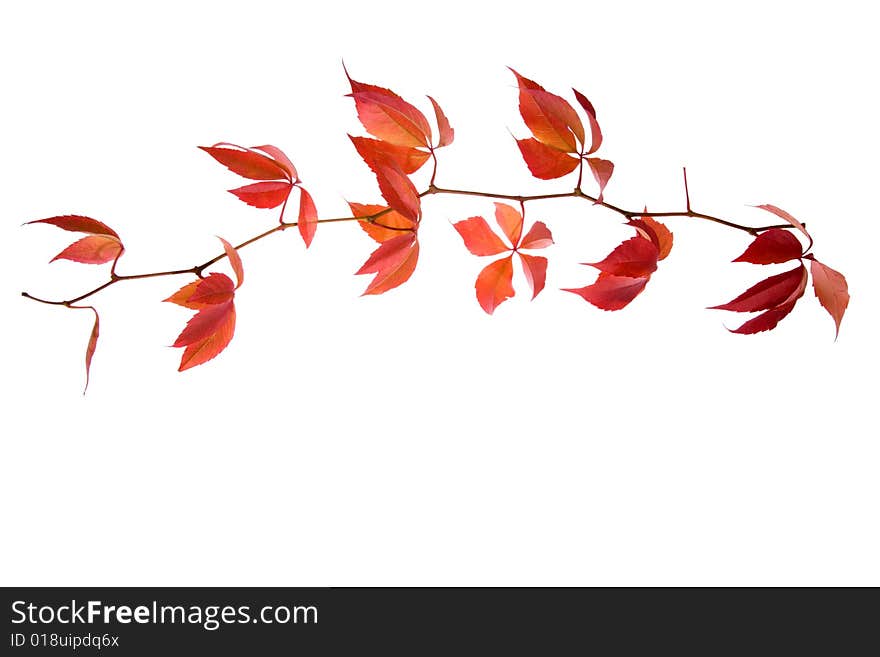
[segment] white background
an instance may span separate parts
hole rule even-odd
[[[529,585],[880,584],[878,512],[877,349],[877,45],[868,3],[503,3],[249,3],[7,3],[0,11],[3,358],[0,583],[11,585]],[[473,299],[473,279],[486,262],[467,253],[449,222],[493,211],[488,200],[435,197],[425,201],[421,261],[410,283],[379,298],[359,298],[369,278],[352,276],[374,246],[353,224],[321,226],[308,253],[295,233],[276,236],[242,251],[247,280],[237,296],[238,330],[229,350],[205,366],[178,375],[179,350],[168,348],[191,314],[161,300],[189,279],[171,278],[120,284],[94,298],[103,320],[88,396],[80,395],[90,315],[25,301],[20,291],[65,299],[102,281],[107,268],[48,261],[75,235],[24,221],[65,213],[87,214],[116,227],[127,247],[120,273],[193,266],[218,252],[217,234],[236,243],[274,224],[276,213],[249,208],[224,191],[243,182],[194,147],[221,141],[276,144],[288,152],[325,217],[345,214],[345,201],[378,202],[376,184],[351,147],[345,132],[361,134],[341,66],[343,57],[354,79],[390,87],[429,113],[428,92],[441,102],[456,130],[456,144],[442,152],[438,184],[513,193],[565,190],[572,182],[531,180],[509,133],[524,136],[509,65],[561,95],[575,85],[593,100],[607,140],[600,152],[619,167],[605,195],[613,204],[671,210],[683,207],[680,166],[687,164],[695,209],[759,225],[774,219],[747,204],[776,203],[807,223],[816,239],[815,255],[848,276],[852,300],[839,337],[810,290],[777,331],[750,337],[727,334],[744,317],[703,308],[727,301],[776,268],[730,263],[747,246],[749,236],[704,222],[670,219],[676,245],[641,297],[621,313],[604,313],[557,288],[585,286],[596,274],[578,262],[599,260],[630,233],[612,213],[573,201],[530,205],[529,220],[545,219],[555,235],[547,290],[531,304],[520,276],[517,296],[488,318]]]

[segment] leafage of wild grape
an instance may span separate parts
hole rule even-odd
[[[671,251],[673,240],[673,234],[665,225],[647,214],[647,208],[644,216],[626,222],[636,230],[636,235],[620,244],[604,260],[593,263],[581,263],[599,269],[599,275],[594,283],[580,288],[565,288],[564,290],[578,295],[588,302],[603,310],[610,311],[623,309],[642,292],[657,268],[658,262],[666,257]]]
[[[362,295],[377,295],[399,286],[410,278],[417,264],[419,254],[418,223],[386,206],[349,203],[353,217],[371,217],[380,215],[375,221],[366,220],[358,222],[368,235],[379,244],[366,261],[355,274],[359,275],[376,274]]]
[[[50,224],[67,231],[85,233],[86,236],[74,242],[52,258],[52,262],[63,259],[85,264],[104,264],[118,259],[123,252],[124,248],[117,233],[105,224],[89,217],[77,215],[64,215],[27,222],[27,224]]]
[[[236,249],[224,239],[220,238],[237,280],[236,285],[227,275],[220,273],[214,273],[185,285],[165,300],[198,312],[189,321],[172,346],[176,348],[184,348],[179,367],[180,372],[204,363],[214,358],[226,348],[234,335],[236,316],[234,301],[235,291],[242,285],[244,276],[241,259]]]
[[[309,247],[316,232],[318,216],[314,201],[311,196],[302,185],[296,169],[291,161],[281,149],[271,145],[244,147],[229,143],[221,142],[209,147],[198,147],[233,172],[245,178],[261,181],[233,189],[227,190],[247,204],[257,208],[270,209],[282,206],[282,212],[279,221],[283,222],[284,209],[294,186],[300,191],[300,202],[297,226],[306,247]]]
[[[483,216],[475,216],[453,224],[470,253],[479,256],[492,256],[510,252],[507,256],[494,261],[482,269],[476,280],[475,289],[478,302],[485,312],[491,315],[500,304],[516,294],[512,283],[513,269],[513,254],[517,255],[534,298],[544,289],[548,262],[545,257],[522,253],[521,249],[543,249],[553,244],[552,233],[542,221],[535,222],[526,234],[522,235],[524,220],[523,215],[515,208],[503,203],[495,203],[495,221],[508,241],[509,246],[490,228]]]

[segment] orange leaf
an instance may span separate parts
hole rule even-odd
[[[439,141],[436,147],[438,148],[446,146],[452,143],[454,139],[454,130],[451,126],[444,112],[434,98],[427,96],[433,106],[438,126],[439,136]]]
[[[244,278],[243,266],[241,258],[236,249],[227,241],[221,237],[218,237],[222,243],[226,254],[232,268],[236,276],[237,282],[236,289],[242,285]]]
[[[375,250],[361,268],[357,271],[356,275],[375,273],[376,275],[366,289],[362,295],[381,294],[400,285],[408,280],[412,274],[417,264],[419,252],[419,244],[415,232],[407,232],[384,242]]]
[[[385,242],[401,235],[403,230],[412,231],[418,227],[416,223],[397,212],[390,210],[373,222],[367,221],[358,222],[361,227],[371,238],[380,243]],[[362,204],[349,202],[353,217],[370,217],[388,209],[387,206]]]
[[[658,253],[658,248],[652,241],[641,236],[637,236],[625,241],[619,245],[601,262],[593,263],[582,263],[596,268],[603,272],[617,276],[635,278],[648,277],[657,269]]]
[[[247,204],[257,208],[268,209],[277,207],[286,201],[292,188],[290,181],[265,181],[251,184],[228,191]]]
[[[173,347],[186,347],[182,356],[178,371],[183,371],[211,360],[226,348],[234,334],[236,315],[233,300],[224,303],[207,306],[198,312],[187,324],[183,331],[174,343]]]
[[[558,178],[572,172],[578,165],[578,159],[544,144],[533,138],[517,139],[517,144],[524,160],[533,176],[540,179],[547,180]]]
[[[847,282],[843,274],[816,260],[812,255],[808,255],[815,294],[821,304],[835,321],[836,329],[835,340],[839,334],[840,325],[850,299]]]
[[[345,70],[352,89],[350,96],[355,100],[358,117],[368,132],[379,139],[401,146],[429,146],[431,141],[431,129],[425,117],[419,110],[388,89],[352,80]]]
[[[373,169],[372,162],[381,161],[387,158],[396,164],[405,174],[411,174],[421,168],[430,156],[430,153],[413,147],[399,146],[386,142],[363,137],[349,136],[356,149],[364,161]]]
[[[546,278],[546,273],[548,262],[547,258],[540,256],[536,256],[520,253],[519,255],[526,279],[533,292],[532,300],[544,289]]]
[[[462,238],[467,249],[473,254],[479,256],[488,256],[495,255],[511,250],[504,243],[497,234],[493,232],[484,218],[480,216],[475,216],[458,222],[453,225]]]
[[[537,221],[522,239],[518,248],[533,249],[545,248],[553,244],[552,234],[546,225],[543,222]]]
[[[64,259],[86,264],[103,264],[114,260],[122,253],[123,248],[118,238],[110,235],[89,235],[75,242],[56,255],[50,262],[60,259]]]
[[[804,225],[787,212],[771,204],[763,204],[761,205],[753,206],[769,212],[781,218],[789,223],[804,234],[808,239],[813,240]]]
[[[371,165],[377,179],[381,194],[391,208],[412,221],[418,222],[421,214],[419,194],[412,182],[396,164],[387,159],[382,161],[375,161]]]
[[[300,187],[300,202],[298,218],[298,229],[306,247],[309,247],[316,232],[318,223],[318,213],[314,202],[310,194],[304,188]]]
[[[503,203],[495,202],[495,213],[496,221],[510,242],[512,249],[518,246],[522,232],[523,224],[523,217],[521,213],[513,207]]]
[[[475,285],[476,295],[480,305],[486,313],[493,314],[494,310],[502,303],[516,294],[512,286],[513,263],[512,265],[512,255],[493,262],[484,268],[477,277]]]
[[[257,180],[274,180],[286,178],[290,179],[290,174],[278,162],[266,155],[234,144],[220,143],[210,147],[199,147],[233,172],[245,178]]]
[[[197,280],[185,285],[172,295],[164,300],[190,309],[198,310],[208,306],[227,302],[233,298],[235,287],[231,279],[224,274],[215,272],[204,278]]]
[[[642,217],[628,221],[627,224],[633,226],[639,234],[653,242],[658,250],[658,260],[662,260],[667,257],[670,252],[673,245],[673,233],[662,223],[649,216],[642,216]]]
[[[636,278],[617,276],[602,271],[593,284],[581,288],[564,290],[578,295],[598,308],[608,311],[613,311],[621,309],[626,306],[643,291],[650,277],[640,277]]]
[[[519,109],[525,123],[538,141],[564,152],[577,153],[576,139],[582,144],[584,140],[584,129],[579,117],[569,103],[560,97],[548,92],[535,82],[524,77],[511,68],[517,79],[520,91],[519,98]]]
[[[608,183],[612,175],[614,168],[614,164],[610,161],[599,158],[587,158],[586,161],[590,168],[599,186],[599,194],[597,198],[597,202],[602,202],[604,190]]]
[[[269,145],[255,146],[252,149],[263,151],[276,161],[277,164],[287,173],[290,180],[295,183],[299,181],[298,174],[293,164],[283,151],[275,146]]]

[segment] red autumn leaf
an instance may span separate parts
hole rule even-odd
[[[288,181],[265,181],[251,184],[228,191],[247,204],[257,208],[266,209],[274,208],[283,204],[287,200],[293,185]]]
[[[387,159],[395,163],[405,174],[412,174],[422,167],[430,156],[429,152],[412,147],[400,146],[386,142],[363,137],[359,137],[348,135],[359,154],[372,170],[374,168],[371,163]]]
[[[586,112],[590,124],[592,141],[590,149],[585,154],[591,154],[596,152],[601,145],[603,138],[597,119],[595,110],[591,102],[582,93],[575,89],[572,89],[577,100]]]
[[[376,176],[381,194],[390,207],[405,217],[418,222],[421,214],[420,199],[418,192],[413,184],[398,166],[389,160],[375,161],[370,165]]]
[[[318,223],[318,213],[314,202],[311,196],[304,188],[300,187],[300,202],[297,227],[307,249],[309,247],[316,232]]]
[[[548,92],[537,83],[522,76],[518,72],[510,68],[516,77],[519,88],[519,110],[524,121],[538,141],[564,152],[577,153],[576,138],[582,145],[584,141],[584,129],[579,117],[569,103],[560,97]]]
[[[533,292],[532,297],[533,300],[544,289],[546,278],[546,273],[548,262],[547,258],[540,256],[518,253],[526,279]]]
[[[417,229],[417,224],[411,220],[385,206],[379,205],[371,205],[349,202],[353,217],[370,217],[385,212],[373,222],[367,221],[358,222],[361,227],[371,238],[380,243],[385,242],[401,235],[402,231],[413,231]]]
[[[850,299],[847,282],[844,276],[839,272],[816,260],[812,255],[808,255],[815,294],[821,304],[834,320],[836,328],[835,340],[839,334],[840,325]]]
[[[227,143],[219,143],[209,147],[199,147],[236,174],[249,179],[258,180],[268,180],[291,179],[291,174],[280,164],[275,159],[251,149]]]
[[[568,154],[546,145],[533,138],[517,139],[517,144],[524,160],[533,176],[542,180],[556,179],[573,171],[578,165],[579,160]]]
[[[253,149],[262,151],[272,157],[284,171],[286,171],[291,182],[295,183],[299,181],[298,174],[296,169],[291,161],[281,149],[271,145],[253,146]]]
[[[486,266],[478,275],[475,285],[476,295],[479,303],[486,313],[493,314],[494,310],[502,303],[516,294],[512,286],[513,263],[512,265],[512,255],[493,262]]]
[[[800,262],[794,269],[762,280],[728,303],[709,308],[741,312],[753,312],[771,309],[789,302],[796,293],[805,283],[806,270]]]
[[[244,278],[243,266],[241,258],[236,249],[228,241],[221,237],[219,237],[224,247],[225,252],[232,268],[236,276],[237,282],[235,289],[239,288],[242,285]]]
[[[650,240],[657,246],[658,252],[658,260],[662,260],[668,256],[673,245],[673,233],[662,223],[649,216],[643,216],[636,219],[630,220],[626,223],[634,227],[641,235]]]
[[[202,279],[198,279],[184,286],[172,295],[164,300],[190,309],[198,310],[210,305],[224,303],[232,299],[234,295],[235,287],[232,280],[224,274],[215,272]]]
[[[762,265],[786,262],[801,257],[802,253],[802,246],[799,240],[788,230],[776,228],[763,232],[756,237],[743,254],[736,258],[733,262],[745,262]]]
[[[445,114],[433,97],[427,96],[431,102],[434,109],[438,127],[439,135],[439,140],[436,147],[438,148],[446,146],[452,143],[454,139],[454,130],[451,126]]]
[[[99,335],[99,316],[96,309],[93,307],[89,307],[93,312],[95,316],[95,320],[87,346],[85,358],[86,380],[85,386],[83,391],[84,395],[89,385],[90,374],[90,370],[92,359],[96,350],[97,342]]]
[[[121,255],[123,248],[118,238],[108,235],[89,235],[75,242],[56,255],[50,262],[60,259],[64,259],[86,264],[103,264],[114,260]]]
[[[65,215],[27,222],[25,225],[40,223],[50,224],[67,231],[111,236],[119,238],[118,234],[112,229],[105,224],[99,221],[88,217],[76,215]]]
[[[623,242],[614,249],[604,260],[594,263],[582,263],[596,268],[603,272],[621,277],[646,278],[657,269],[657,263],[659,254],[657,245],[650,240],[639,235]]]
[[[747,321],[737,329],[728,329],[731,333],[742,334],[753,334],[774,329],[782,319],[788,315],[793,309],[797,300],[781,305],[766,311],[755,317]]]
[[[412,274],[417,264],[419,252],[419,243],[415,232],[406,232],[384,242],[375,250],[361,268],[357,271],[356,275],[376,273],[375,276],[362,295],[381,294],[400,285],[408,280]]]
[[[479,256],[488,256],[495,255],[511,250],[490,227],[484,218],[480,216],[475,216],[453,224],[460,235],[469,251],[473,254]]]
[[[626,306],[643,291],[650,277],[628,277],[618,276],[604,272],[600,272],[599,276],[593,284],[580,288],[563,290],[579,295],[586,301],[603,310],[610,311],[620,310]]]
[[[209,305],[200,310],[188,323],[175,342],[173,347],[185,347],[178,371],[183,371],[204,363],[212,359],[225,349],[234,335],[236,316],[233,300],[224,303]]]
[[[345,71],[352,88],[350,96],[354,99],[359,119],[369,133],[384,141],[401,146],[430,146],[432,132],[424,115],[416,108],[389,89],[355,81]]]
[[[614,164],[610,161],[599,158],[587,158],[586,161],[591,171],[599,186],[599,194],[597,198],[597,202],[602,202],[604,190],[608,183],[613,173],[614,168]]]
[[[553,244],[552,234],[546,225],[539,221],[534,224],[523,238],[522,238],[518,248],[523,249],[536,249],[545,248]]]

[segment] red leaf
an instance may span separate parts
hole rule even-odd
[[[489,314],[493,314],[494,310],[502,303],[516,294],[512,286],[513,263],[512,265],[512,255],[493,262],[484,268],[477,277],[475,285],[477,299],[484,311]]]
[[[480,216],[475,216],[452,224],[462,238],[467,249],[473,254],[479,256],[488,256],[495,255],[511,250],[504,243],[497,234],[493,232],[484,218]]]
[[[431,141],[431,129],[424,115],[416,108],[388,89],[352,80],[345,70],[352,89],[350,96],[354,99],[359,119],[369,133],[382,140],[401,146],[429,146]]]
[[[390,207],[405,217],[417,222],[420,217],[420,198],[418,192],[410,180],[397,165],[388,160],[380,162],[374,162],[371,166],[376,176],[381,194]]]
[[[604,190],[608,183],[613,173],[614,168],[614,164],[610,161],[599,158],[587,158],[586,161],[599,186],[599,194],[597,198],[597,202],[602,202]]]
[[[237,282],[236,289],[242,285],[244,278],[243,265],[240,256],[235,248],[227,241],[221,237],[219,238],[224,247],[225,252],[232,268],[236,276]]]
[[[512,249],[518,246],[522,232],[523,224],[523,216],[518,210],[506,204],[495,202],[495,213],[496,221],[510,242]]]
[[[314,202],[310,194],[304,188],[300,187],[300,202],[298,218],[298,229],[306,247],[309,247],[316,232],[318,224],[318,213]]]
[[[814,292],[820,303],[835,321],[836,329],[835,340],[839,334],[840,325],[850,299],[847,282],[844,276],[839,272],[816,260],[811,256],[806,256],[810,261],[810,265],[813,282]]]
[[[657,247],[659,253],[658,260],[661,260],[668,256],[673,245],[673,234],[665,225],[649,216],[644,216],[639,218],[628,221],[627,224],[632,226],[642,235],[653,242]]]
[[[602,261],[595,263],[582,263],[596,268],[603,272],[617,276],[635,278],[648,277],[656,270],[659,252],[657,247],[652,241],[641,236],[637,236],[625,241],[619,245]]]
[[[251,184],[228,191],[247,204],[257,208],[268,209],[277,207],[286,201],[290,193],[292,186],[289,181],[265,181]]]
[[[98,235],[106,235],[119,238],[118,234],[102,222],[88,217],[76,215],[64,215],[28,222],[24,225],[39,223],[44,223],[53,225],[67,231],[87,233]]]
[[[446,146],[452,143],[454,139],[454,131],[449,122],[445,114],[437,102],[431,96],[427,96],[433,106],[438,126],[439,136],[439,141],[436,147],[438,148]]]
[[[548,260],[544,257],[518,253],[526,279],[533,292],[532,299],[534,299],[543,289],[545,285]]]
[[[754,334],[760,332],[771,330],[776,327],[778,323],[792,311],[796,303],[796,300],[769,310],[747,321],[738,328],[733,330],[728,329],[731,333],[742,334]]]
[[[533,176],[537,178],[546,180],[558,178],[572,172],[578,165],[578,159],[544,144],[533,138],[518,139],[517,142],[523,158]]]
[[[224,303],[207,306],[198,312],[187,324],[185,328],[173,345],[177,347],[186,347],[182,356],[178,371],[183,371],[211,360],[226,348],[234,334],[236,315],[233,300]]]
[[[103,235],[89,235],[75,242],[56,255],[50,262],[60,259],[64,259],[86,264],[102,264],[115,260],[124,250],[117,236]]]
[[[384,242],[375,250],[364,264],[356,273],[357,275],[375,273],[376,275],[362,295],[381,294],[400,285],[408,280],[416,267],[419,253],[419,244],[415,232],[401,234]]]
[[[380,243],[385,242],[401,235],[403,230],[412,231],[417,229],[417,223],[390,209],[373,222],[365,221],[358,222],[361,227],[371,238]],[[377,205],[369,205],[349,202],[353,217],[366,217],[373,216],[383,211],[388,210],[387,206]]]
[[[737,312],[753,312],[771,309],[789,302],[791,298],[805,282],[806,269],[800,263],[795,269],[769,277],[756,284],[728,303],[709,308],[727,310]]]
[[[298,174],[293,164],[283,151],[275,146],[269,145],[255,146],[253,148],[264,152],[274,159],[283,170],[286,171],[291,182],[299,182]]]
[[[229,277],[221,273],[212,273],[208,276],[185,285],[172,295],[164,300],[190,309],[198,310],[208,306],[224,303],[231,300],[234,295],[235,286]]]
[[[260,180],[275,180],[289,177],[288,172],[276,161],[264,154],[232,144],[220,143],[210,147],[198,147],[235,173],[249,179]]]
[[[522,239],[518,248],[523,249],[536,249],[545,248],[553,244],[552,234],[547,226],[543,222],[537,221]]]
[[[616,276],[602,271],[594,283],[582,288],[564,290],[578,295],[598,308],[608,311],[619,310],[626,306],[643,291],[650,277],[640,277],[636,278]]]
[[[772,213],[786,221],[804,234],[808,239],[812,240],[804,225],[787,212],[771,204],[763,204],[761,205],[753,206]]]
[[[577,140],[584,143],[584,129],[579,117],[569,103],[560,97],[548,92],[542,87],[533,81],[523,77],[518,72],[511,68],[517,79],[520,91],[519,98],[519,109],[525,123],[538,141],[564,152],[577,153]]]
[[[591,154],[596,152],[601,145],[603,138],[597,119],[595,110],[591,102],[582,93],[575,89],[572,89],[577,100],[586,112],[590,124],[592,141],[590,149],[585,154]]]
[[[793,259],[800,258],[802,254],[802,246],[800,242],[789,230],[781,229],[771,229],[758,235],[742,255],[737,258],[732,262],[747,262],[755,264],[766,264],[783,263]]]
[[[375,169],[372,163],[386,159],[393,161],[405,174],[411,174],[418,170],[430,158],[430,153],[413,147],[399,146],[386,142],[363,137],[349,136],[357,151],[371,169]]]
[[[92,329],[87,347],[85,358],[86,377],[86,381],[83,393],[84,395],[89,385],[90,373],[90,368],[93,356],[95,352],[99,335],[99,317],[96,309],[92,307],[89,307],[93,312],[95,316],[95,321]]]

